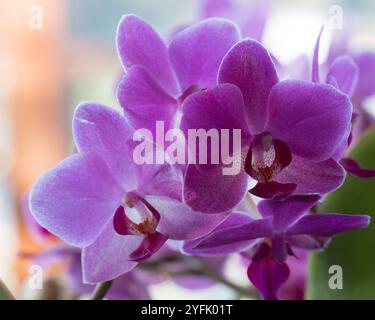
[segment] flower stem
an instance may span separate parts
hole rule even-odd
[[[165,263],[174,263],[176,259],[171,259],[168,257],[155,262],[150,262],[144,263],[139,265],[139,267],[153,272],[165,274],[171,277],[185,276],[188,275],[204,276],[224,285],[233,290],[241,297],[246,297],[252,299],[259,299],[259,296],[255,288],[251,287],[244,287],[236,284],[232,282],[224,276],[218,272],[209,265],[205,263],[201,260],[194,257],[179,257],[176,262],[186,262],[186,263],[195,261],[194,265],[187,269],[183,270],[170,270],[169,268],[165,267]]]
[[[0,300],[15,300],[15,298],[12,294],[8,288],[3,282],[0,278]]]
[[[92,296],[92,300],[103,300],[110,289],[112,285],[113,281],[111,280],[109,281],[103,282],[98,284],[96,287]]]
[[[252,299],[259,299],[259,296],[256,290],[252,287],[244,287],[236,284],[232,282],[220,274],[216,272],[212,272],[212,270],[207,270],[204,272],[206,276],[222,284],[235,291],[239,296],[243,296]]]

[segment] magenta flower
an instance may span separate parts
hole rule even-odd
[[[356,115],[353,128],[353,140],[356,142],[361,135],[374,121],[373,117],[368,113],[364,107],[364,101],[375,94],[375,86],[371,80],[375,74],[375,53],[369,51],[359,52],[354,52],[350,50],[348,45],[349,35],[349,31],[344,29],[334,32],[327,59],[323,65],[318,66],[318,59],[320,36],[318,38],[314,52],[314,62],[315,76],[319,68],[322,72],[326,82],[333,85],[343,92],[347,94],[351,97]],[[302,79],[309,79],[309,72],[306,67],[307,63],[305,63]]]
[[[363,107],[363,101],[369,96],[375,93],[375,86],[371,87],[369,79],[370,75],[375,76],[375,55],[371,53],[365,53],[358,56],[357,60],[358,64],[349,56],[340,56],[334,60],[329,69],[326,78],[327,83],[332,84],[342,92],[353,98],[356,113],[352,116],[354,125],[348,141],[342,147],[338,149],[338,153],[336,158],[340,160],[340,163],[346,170],[350,174],[360,178],[370,178],[375,177],[375,170],[364,168],[356,161],[350,158],[342,158],[343,155],[353,141],[353,134],[356,141],[359,135],[367,129],[373,121],[372,116],[367,113]]]
[[[164,121],[165,128],[173,127],[175,115],[182,101],[192,93],[216,84],[217,71],[222,59],[226,53],[240,38],[240,34],[236,25],[225,19],[214,18],[202,21],[183,30],[175,35],[168,46],[163,41],[154,29],[139,17],[132,15],[123,16],[118,28],[117,43],[119,55],[125,71],[126,72],[118,87],[117,94],[120,105],[124,108],[127,118],[135,129],[146,128],[154,131],[156,121]]]
[[[338,233],[366,227],[370,221],[370,217],[365,215],[325,214],[306,214],[307,211],[317,204],[320,197],[316,195],[292,196],[285,200],[280,201],[276,200],[264,200],[258,205],[258,209],[263,218],[255,220],[247,216],[248,223],[241,220],[231,226],[221,230],[215,230],[200,240],[194,240],[198,249],[208,248],[248,241],[260,238],[266,238],[270,240],[271,244],[272,255],[281,262],[285,261],[288,255],[288,248],[294,247],[313,250],[322,248],[327,242],[327,240]]]
[[[239,26],[244,37],[250,37],[260,41],[262,38],[264,30],[266,25],[271,1],[267,0],[257,0],[251,3],[242,4],[239,0],[200,0],[200,16],[204,19],[212,17],[220,17],[229,19],[236,22]]]
[[[219,85],[203,92],[196,93],[185,100],[181,125],[183,130],[203,128],[228,129],[241,129],[244,158],[243,170],[237,175],[225,177],[220,169],[203,170],[197,165],[189,165],[185,174],[184,191],[184,198],[187,204],[195,210],[206,212],[220,212],[230,210],[240,201],[247,190],[247,177],[250,176],[258,182],[249,192],[264,198],[272,198],[280,195],[315,193],[324,194],[337,188],[342,184],[345,174],[343,169],[333,157],[337,150],[348,138],[351,128],[352,107],[348,97],[329,85],[303,81],[279,81],[274,65],[266,49],[259,43],[250,39],[245,39],[233,46],[222,61],[218,75]]]
[[[375,75],[375,56],[367,53],[361,56],[362,65],[360,69],[356,62],[348,55],[340,55],[332,61],[327,60],[328,69],[326,76],[326,83],[330,84],[336,88],[341,92],[351,97],[355,93],[357,97],[353,98],[356,104],[358,104],[362,107],[356,108],[357,112],[352,114],[352,122],[360,122],[359,132],[364,129],[364,123],[370,118],[363,109],[362,102],[367,96],[375,93],[375,88],[367,83],[371,73]],[[333,157],[336,160],[343,166],[348,173],[360,178],[368,178],[375,177],[375,170],[363,168],[358,162],[350,158],[344,158],[345,153],[349,147],[353,140],[353,135],[354,125],[348,139],[343,141]],[[323,30],[322,29],[317,39],[313,57],[312,72],[312,80],[319,83],[319,50],[320,40]],[[365,67],[369,70],[364,71]]]
[[[279,292],[283,285],[286,283],[290,276],[290,270],[286,262],[281,263],[272,257],[267,257],[259,260],[253,260],[250,264],[248,268],[247,273],[249,279],[254,286],[259,291],[261,295],[264,300],[279,300]],[[264,243],[264,251],[267,251],[268,245]]]
[[[375,86],[372,80],[375,74],[375,53],[370,51],[357,52],[353,51],[349,48],[349,30],[344,29],[338,31],[333,34],[332,41],[329,50],[327,62],[328,66],[332,66],[336,60],[343,56],[349,56],[356,64],[358,72],[356,84],[352,94],[355,103],[353,104],[358,108],[357,113],[363,108],[362,102],[367,98],[375,94]]]
[[[73,126],[74,139],[79,153],[66,159],[38,179],[30,193],[30,210],[38,223],[70,245],[82,248],[82,263],[85,282],[99,282],[115,278],[135,267],[138,261],[146,259],[158,250],[168,238],[180,240],[185,239],[192,239],[207,233],[225,218],[220,214],[209,216],[193,211],[180,202],[181,188],[180,174],[167,165],[136,165],[133,161],[132,144],[133,130],[128,125],[123,117],[115,111],[101,105],[92,103],[82,103],[74,113]]]
[[[293,248],[308,250],[318,250],[323,248],[329,241],[331,237],[343,232],[367,227],[370,221],[370,217],[365,215],[350,215],[333,213],[321,214],[312,214],[306,213],[316,204],[320,197],[316,195],[308,195],[304,196],[293,196],[283,201],[271,200],[264,200],[257,206],[262,218],[254,219],[248,216],[235,214],[231,216],[208,235],[201,238],[185,242],[184,249],[189,254],[212,255],[226,254],[230,252],[249,251],[250,247],[252,263],[248,271],[249,278],[267,300],[275,297],[280,287],[289,278],[289,269],[285,263],[289,255],[294,255]]]

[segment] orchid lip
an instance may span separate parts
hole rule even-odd
[[[245,169],[248,174],[260,183],[265,183],[270,181],[275,177],[286,167],[291,163],[292,158],[291,153],[287,145],[282,141],[277,139],[273,139],[272,134],[265,132],[256,136],[255,136],[248,152],[245,163]]]
[[[130,260],[138,262],[142,261],[148,258],[161,248],[163,244],[167,241],[168,237],[156,231],[157,226],[160,220],[160,216],[156,209],[151,206],[147,201],[139,197],[127,196],[123,204],[130,204],[129,208],[135,209],[139,215],[141,221],[137,223],[127,216],[126,210],[123,205],[117,209],[113,219],[113,225],[115,230],[118,234],[126,236],[127,235],[139,236],[143,238],[141,243],[129,256]]]
[[[113,225],[116,232],[121,235],[127,235],[148,236],[156,233],[156,228],[158,224],[160,217],[158,213],[154,208],[150,208],[150,205],[146,201],[139,197],[135,197],[131,195],[127,195],[124,201],[124,205],[121,205],[116,211],[113,220]],[[129,218],[126,212],[126,208],[128,208],[136,210],[140,220],[138,223]]]

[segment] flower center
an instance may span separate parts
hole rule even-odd
[[[189,87],[188,87],[182,94],[178,99],[179,103],[182,104],[187,97],[196,92],[202,91],[198,85],[193,85]]]
[[[124,235],[134,235],[145,236],[154,234],[159,221],[160,217],[157,211],[153,208],[143,199],[139,197],[135,196],[127,196],[124,200],[124,205],[120,206],[116,211],[113,222],[114,227],[117,233]],[[126,208],[131,209],[133,214],[130,218],[126,212]],[[133,221],[136,217],[139,222]],[[137,216],[133,217],[135,213]]]
[[[279,139],[273,139],[270,133],[266,132],[255,136],[248,151],[245,163],[245,171],[252,177],[259,182],[263,183],[271,180],[281,172],[283,168],[289,165],[291,161],[291,153],[287,145]]]

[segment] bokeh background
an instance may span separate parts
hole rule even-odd
[[[136,13],[152,24],[166,39],[179,27],[196,21],[199,16],[200,0],[16,0],[1,0],[0,9],[0,276],[14,292],[27,295],[27,288],[23,285],[28,275],[28,262],[19,256],[22,252],[37,252],[42,247],[29,235],[22,218],[21,209],[28,191],[37,176],[73,152],[70,123],[72,112],[78,103],[85,100],[101,102],[118,108],[114,93],[121,71],[115,47],[115,35],[118,22],[123,14]],[[354,50],[375,50],[374,21],[375,1],[355,0],[330,1],[322,0],[308,1],[286,0],[275,0],[271,2],[270,14],[263,38],[264,44],[281,63],[288,64],[302,54],[312,55],[313,47],[320,28],[329,18],[330,5],[340,5],[343,9],[343,24],[351,30],[350,48]],[[170,283],[162,283],[151,289],[154,298],[233,298],[233,293],[219,285],[202,291],[189,291]],[[247,281],[245,271],[235,267],[236,261],[229,261],[227,270],[235,282]],[[42,29],[30,29],[30,21],[35,5],[42,9]],[[322,38],[321,61],[326,58],[330,37],[329,33]],[[375,108],[374,99],[367,102],[368,109]]]

